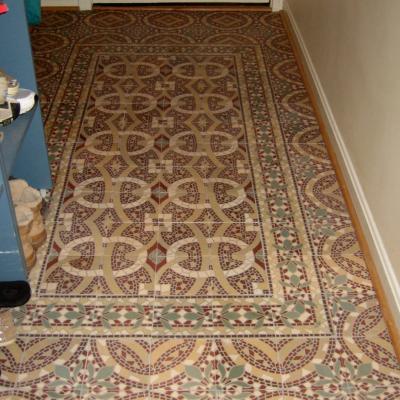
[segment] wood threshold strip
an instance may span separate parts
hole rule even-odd
[[[47,12],[50,11],[55,12],[60,11],[58,12],[67,11],[79,11],[79,7],[77,6],[41,6],[41,8],[42,10]]]
[[[221,3],[213,5],[208,5],[205,3],[198,3],[198,6],[193,3],[189,5],[169,4],[151,4],[147,5],[143,4],[120,6],[112,6],[95,4],[92,9],[97,11],[104,10],[112,11],[135,10],[144,10],[155,11],[159,10],[168,11],[223,11],[227,12],[234,11],[257,11],[270,12],[272,11],[269,5],[260,5],[254,2],[254,5],[244,4],[227,4]],[[79,6],[41,6],[42,10],[46,12],[79,11]]]
[[[349,191],[348,186],[330,139],[322,114],[319,109],[319,105],[312,82],[312,78],[306,63],[300,46],[288,15],[285,11],[280,11],[292,48],[304,82],[306,90],[310,98],[328,153],[334,169],[348,209],[361,249],[365,257],[366,265],[369,271],[372,283],[376,292],[383,316],[388,328],[395,352],[400,361],[400,339],[393,314],[388,302],[372,256],[353,202]]]
[[[115,11],[122,10],[146,10],[155,11],[159,10],[168,11],[223,11],[227,12],[232,11],[262,11],[266,12],[271,11],[270,5],[262,5],[255,3],[253,5],[249,4],[218,3],[214,3],[215,5],[204,3],[199,3],[196,5],[195,3],[185,4],[179,4],[175,3],[169,4],[161,4],[159,3],[146,5],[142,3],[132,4],[128,6],[111,6],[98,4],[94,5],[93,10],[111,10]]]

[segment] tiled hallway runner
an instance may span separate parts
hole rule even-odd
[[[400,371],[359,245],[280,15],[260,12],[177,12],[136,10],[114,11],[45,13],[41,27],[33,29],[32,38],[54,177],[56,184],[47,216],[49,239],[32,274],[33,299],[24,307],[14,311],[19,334],[16,344],[0,349],[0,397],[22,399],[228,399],[232,400],[297,399],[400,399]]]

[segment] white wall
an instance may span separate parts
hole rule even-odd
[[[367,237],[393,313],[400,327],[400,113],[400,0],[287,0],[285,5],[298,31],[297,35],[304,47],[303,51],[309,58],[309,66],[315,73],[314,78],[323,104],[335,145],[350,181],[350,188],[354,193],[356,206]]]

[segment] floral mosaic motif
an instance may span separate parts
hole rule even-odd
[[[79,363],[75,368],[71,369],[62,365],[55,365],[54,372],[57,379],[50,383],[50,389],[49,394],[50,398],[59,399],[73,399],[82,397],[83,398],[92,400],[101,399],[110,399],[114,397],[116,386],[107,380],[113,373],[113,367],[107,366],[95,371],[95,367],[89,363],[84,367],[82,363]]]
[[[291,275],[289,282],[282,282],[282,286],[286,287],[290,292],[291,300],[286,300],[281,306],[281,316],[283,321],[286,325],[291,326],[291,320],[295,320],[299,319],[301,315],[305,312],[307,306],[314,308],[315,304],[312,300],[308,300],[304,296],[304,291],[310,287],[309,282],[302,283],[300,278],[296,275]]]
[[[45,214],[49,241],[39,252],[39,261],[30,276],[34,296],[28,304],[12,311],[19,335],[14,345],[0,348],[0,393],[20,398],[119,399],[226,399],[233,400],[290,399],[315,400],[321,398],[394,400],[400,398],[400,370],[358,241],[280,14],[257,11],[160,11],[136,8],[122,12],[106,10],[81,13],[73,11],[43,12],[43,25],[31,29],[42,108],[55,187]]]
[[[333,236],[335,233],[334,227],[332,223],[330,222],[328,218],[328,214],[326,210],[322,208],[318,208],[316,209],[312,209],[308,210],[308,212],[312,219],[315,221],[313,229],[317,235],[329,236]]]
[[[33,312],[31,315],[32,319],[40,320],[40,324],[48,328],[52,326],[52,321],[56,321],[61,317],[61,313],[55,310],[54,304],[49,304],[44,307],[41,313],[37,312]],[[23,307],[16,308],[12,311],[15,324],[18,326],[22,324],[25,317],[28,311],[26,306],[21,306]],[[76,314],[72,315],[73,312],[66,313],[66,317],[73,317],[69,319],[76,319],[75,315]],[[84,310],[83,305],[79,304],[78,307],[80,310]],[[79,327],[79,321],[77,320],[74,324]]]
[[[315,366],[317,372],[322,379],[316,382],[317,392],[323,398],[344,399],[375,399],[386,390],[381,387],[379,382],[371,377],[372,367],[370,363],[361,364],[355,367],[350,362],[346,362],[344,367],[338,359],[333,368],[323,364],[319,364]]]
[[[239,313],[234,311],[230,311],[231,305],[232,304],[226,304],[222,307],[221,314],[221,318],[225,327],[231,328],[233,327],[231,323],[231,321],[237,321],[235,320],[239,319]]]
[[[58,304],[51,304],[33,307],[30,305],[13,309],[13,315],[14,321],[17,326],[38,326],[47,328],[56,327],[68,327],[72,329],[95,326],[97,327],[110,328],[117,326],[124,326],[134,328],[138,328],[145,323],[152,325],[152,306],[144,305],[138,303],[127,306],[110,303],[104,306],[94,305],[84,305],[80,303],[72,305]]]
[[[198,329],[202,327],[205,321],[208,317],[204,309],[201,305],[195,304],[192,305],[192,309],[180,313],[173,310],[174,305],[173,303],[165,306],[162,310],[160,319],[163,327],[172,331],[173,327],[170,322],[175,322],[181,319],[185,320],[183,324],[187,326],[187,322],[190,323],[190,327],[193,329]]]
[[[222,364],[218,364],[215,369],[211,363],[203,371],[194,365],[186,366],[185,371],[189,379],[189,381],[180,387],[183,392],[183,396],[188,400],[223,398],[224,399],[240,400],[248,398],[251,393],[251,385],[240,379],[244,376],[245,369],[243,365],[238,365],[228,368]]]
[[[339,309],[348,312],[354,312],[356,309],[355,305],[350,301],[354,296],[352,287],[347,286],[348,278],[344,275],[337,275],[332,279],[327,273],[324,277],[326,281],[327,285],[327,290],[324,295],[331,301],[332,305],[332,313],[335,317]]]
[[[13,309],[12,310],[12,314],[14,323],[16,326],[20,326],[22,323],[25,317],[26,313],[26,306],[20,306],[22,307],[17,307]]]

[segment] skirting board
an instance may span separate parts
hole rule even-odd
[[[41,6],[44,7],[78,7],[79,5],[79,1],[77,0],[41,0]]]
[[[243,4],[246,2],[242,0],[211,0],[213,1],[207,0],[169,0],[171,1],[165,0],[116,0],[113,2],[122,4],[126,3],[127,5],[132,4],[164,4],[168,5],[168,3],[180,3],[184,4],[191,3],[199,3],[203,4],[208,3],[212,4],[219,3],[236,3]],[[104,3],[112,5],[113,1],[107,0],[93,0],[93,4],[104,4]],[[248,3],[253,3],[266,4],[266,0],[252,0]]]
[[[365,236],[375,267],[370,268],[372,278],[374,278],[372,269],[376,270],[380,284],[383,288],[383,293],[381,293],[385,299],[380,299],[387,303],[392,321],[387,320],[388,324],[396,325],[388,328],[393,332],[400,332],[400,285],[378,229],[350,156],[322,85],[303,37],[301,32],[291,11],[289,4],[285,1],[283,7],[290,22],[297,43],[300,48],[306,71],[314,93],[316,96],[317,106],[321,112],[323,121],[327,129],[327,133],[344,176],[362,231]]]
[[[80,2],[79,0],[41,0],[41,7],[78,7]],[[244,0],[215,0],[211,1],[205,0],[171,0],[170,2],[177,3],[175,2],[190,3],[204,3],[208,2],[213,3],[238,3],[243,4],[247,2]],[[163,3],[168,4],[168,0],[128,0],[132,3]],[[282,0],[273,0],[272,3],[273,11],[277,11],[282,9]],[[250,3],[254,3],[267,4],[267,0],[251,0]],[[98,1],[98,3],[112,3],[112,0],[101,0],[103,1]],[[127,0],[121,0],[120,3],[128,2]],[[87,7],[85,2],[85,9],[89,9]],[[93,3],[96,3],[96,0],[93,0]]]

